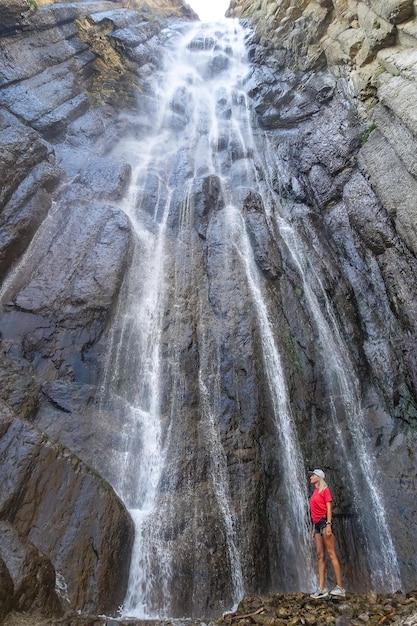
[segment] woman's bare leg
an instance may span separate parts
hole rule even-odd
[[[325,544],[323,538],[319,533],[315,533],[315,539],[317,558],[318,567],[319,583],[319,587],[322,591],[325,586],[325,573],[326,569],[325,554]]]
[[[336,580],[336,584],[340,587],[343,587],[342,583],[341,570],[340,564],[336,553],[335,544],[335,539],[333,534],[326,536],[324,532],[323,536],[324,540],[325,551],[326,550],[333,568]]]

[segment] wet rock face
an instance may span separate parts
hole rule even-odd
[[[268,224],[265,217],[264,208],[261,195],[250,192],[245,199],[243,206],[244,215],[255,258],[258,265],[267,276],[271,278],[276,278],[283,272],[282,260],[273,235],[270,231]]]
[[[132,254],[132,236],[129,220],[117,204],[130,184],[131,167],[127,160],[115,160],[108,155],[115,143],[132,128],[128,113],[122,116],[110,103],[127,107],[137,89],[132,63],[144,79],[160,60],[153,41],[163,27],[157,20],[146,21],[140,7],[130,13],[111,2],[75,3],[45,6],[36,10],[25,1],[1,3],[0,175],[3,182],[0,195],[0,258],[2,289],[0,377],[1,387],[1,479],[4,486],[1,501],[1,586],[0,609],[2,619],[11,609],[56,617],[69,608],[108,613],[115,612],[124,600],[133,536],[131,519],[110,486],[56,440],[60,440],[82,456],[86,439],[100,428],[86,408],[95,392],[97,365],[86,353],[99,339],[114,312],[117,296]],[[101,467],[93,457],[107,458],[102,445],[100,452],[95,446],[82,458],[91,466]],[[61,437],[61,416],[70,416],[74,437]],[[129,22],[133,30],[128,42],[123,39],[123,28]],[[104,69],[103,56],[112,52],[113,66]],[[113,423],[109,423],[107,450],[116,435],[112,433]],[[97,93],[103,106],[97,108]],[[88,22],[89,33],[81,28]],[[99,48],[100,36],[106,44]]]
[[[393,451],[403,444],[411,451],[415,441],[416,389],[416,370],[413,355],[415,348],[415,279],[416,266],[413,218],[415,177],[410,149],[414,146],[413,125],[407,120],[405,112],[381,104],[374,111],[380,127],[364,135],[364,129],[349,98],[343,98],[330,73],[321,70],[315,73],[315,93],[303,85],[311,79],[299,69],[291,74],[283,66],[280,51],[273,53],[255,45],[251,51],[251,59],[262,59],[261,67],[255,69],[249,83],[260,125],[268,130],[277,154],[276,185],[281,195],[282,211],[289,212],[292,221],[311,242],[311,262],[322,274],[325,286],[339,317],[362,378],[365,418],[370,434],[370,442],[384,476],[384,493],[393,511],[399,503],[394,485],[403,481],[406,486],[400,500],[404,518],[400,529],[393,533],[404,576],[407,580],[416,560],[412,552],[405,548],[412,518],[413,478],[416,466],[415,454],[403,456]],[[301,381],[294,370],[292,397],[295,406],[307,401],[325,414],[326,388],[319,390],[316,367],[320,359],[301,321],[297,303],[289,299],[282,304],[294,339],[304,354],[301,360],[305,381],[311,375],[316,381],[315,395],[300,394]],[[346,562],[346,571],[357,571],[357,582],[361,576],[360,555],[353,556],[349,541],[350,499],[349,489],[340,467],[343,489],[335,485],[339,530],[337,534]],[[304,435],[307,457],[317,458],[317,450],[322,449],[323,464],[332,456],[325,438],[309,430],[307,422],[302,420],[299,426]],[[284,294],[295,278],[287,270],[285,249],[281,248],[284,270],[281,280],[281,289]],[[392,89],[395,78],[388,75],[381,83],[380,96],[395,99]],[[397,141],[388,120],[408,133],[406,142]],[[299,89],[304,99],[305,118],[298,117]],[[320,85],[326,85],[325,97],[318,106]],[[323,252],[318,257],[313,251],[317,246]],[[272,77],[272,67],[278,76],[275,83]],[[265,77],[259,85],[257,75]],[[309,109],[310,101],[318,110]],[[344,410],[339,406],[339,420]],[[325,428],[332,427],[324,420]]]
[[[361,343],[370,369],[385,397],[390,415],[404,415],[392,427],[393,440],[384,448],[388,420],[375,421],[372,410],[369,415],[370,423],[381,431],[376,450],[395,481],[409,472],[395,454],[399,466],[394,470],[389,451],[397,437],[412,442],[414,438],[415,391],[414,338],[415,300],[412,276],[415,270],[415,143],[416,127],[414,114],[416,23],[412,2],[308,2],[296,7],[285,0],[267,3],[238,0],[230,4],[229,15],[250,18],[264,47],[255,46],[250,50],[251,58],[259,65],[251,91],[260,125],[272,129],[291,128],[291,116],[297,121],[297,105],[305,97],[307,101],[302,110],[308,111],[310,90],[304,86],[302,67],[315,67],[314,77],[331,81],[331,75],[344,78],[327,91],[331,100],[335,85],[342,85],[353,98],[349,106],[362,118],[362,128],[353,133],[352,118],[347,111],[345,121],[327,118],[327,129],[319,122],[299,143],[286,139],[276,144],[281,158],[281,190],[297,203],[311,199],[326,231],[328,240],[353,290],[361,326]],[[369,267],[370,257],[382,280],[381,288],[388,298],[388,309],[370,304],[368,280],[359,279],[360,267]],[[359,173],[352,170],[348,154],[354,155],[362,138],[358,156]],[[391,311],[395,314],[395,325],[383,328],[382,318],[390,319]],[[400,436],[402,419],[410,430]],[[399,342],[392,337],[398,332],[398,323],[402,329]],[[295,218],[304,214],[299,208],[294,211]],[[325,61],[330,73],[320,71]],[[303,85],[300,96],[294,84]],[[385,485],[393,498],[389,479]],[[268,55],[268,46],[275,48],[274,54]],[[316,106],[319,98],[315,97],[309,104]],[[273,81],[277,69],[281,79]],[[302,118],[296,129],[304,128]],[[408,486],[404,498],[409,503]],[[340,254],[346,258],[351,261],[340,261]],[[337,116],[343,110],[337,105]],[[318,120],[326,107],[321,107]]]
[[[1,585],[0,590],[0,618],[3,620],[6,616],[13,608],[13,602],[14,586],[12,578],[8,569],[5,563],[1,557],[0,562],[0,577]]]
[[[9,269],[26,249],[38,227],[46,215],[51,205],[51,192],[59,181],[60,170],[54,164],[54,158],[52,152],[35,131],[24,125],[6,111],[2,111],[0,118],[1,167],[2,186],[1,197],[2,209],[1,216],[2,242],[0,254],[1,268],[1,277],[5,277]]]
[[[90,610],[110,612],[122,602],[128,572],[132,537],[132,524],[124,508],[110,487],[67,450],[48,441],[44,434],[3,409],[1,420],[1,478],[4,486],[0,505],[2,521],[2,539],[0,552],[7,569],[3,576],[7,583],[7,570],[12,580],[13,595],[9,607],[16,610],[41,613],[46,616],[59,616],[65,609],[84,606]]]
[[[8,564],[7,571],[11,577],[12,583],[11,601],[10,606],[21,612],[38,612],[45,616],[59,616],[62,612],[61,602],[55,590],[55,571],[50,560],[23,536],[19,535],[18,531],[10,524],[6,522],[1,522],[2,541],[1,552],[4,559]]]
[[[132,180],[132,169],[145,158],[122,141],[143,138],[153,126],[158,103],[151,81],[171,36],[158,19],[147,20],[147,9],[104,2],[59,4],[22,14],[19,3],[10,4],[2,33],[0,140],[1,207],[0,270],[2,279],[0,393],[4,408],[0,431],[2,492],[0,508],[4,541],[0,540],[0,613],[18,609],[58,617],[65,608],[114,613],[123,601],[132,546],[132,525],[126,510],[104,479],[115,485],[120,478],[117,459],[125,454],[128,404],[143,381],[139,364],[144,349],[122,343],[131,333],[135,312],[123,318],[132,273],[145,280],[146,229],[155,232],[170,192],[176,209],[167,218],[168,286],[161,333],[162,433],[168,443],[157,509],[146,530],[158,539],[152,580],[165,582],[164,549],[168,545],[175,572],[170,578],[169,605],[173,615],[208,615],[230,608],[233,598],[234,556],[218,495],[219,463],[212,450],[220,450],[234,515],[233,524],[245,588],[256,594],[278,588],[292,592],[298,583],[288,540],[288,501],[279,436],[256,306],[240,261],[228,257],[229,245],[242,253],[246,240],[238,238],[225,217],[229,198],[223,189],[224,176],[232,190],[270,311],[272,334],[280,346],[289,395],[306,468],[319,465],[329,470],[335,501],[336,531],[347,588],[361,590],[372,586],[373,563],[362,546],[379,555],[381,540],[369,498],[355,503],[356,449],[340,391],[332,378],[331,350],[311,316],[311,288],[328,324],[336,323],[358,386],[359,408],[353,417],[362,419],[368,452],[383,475],[383,493],[405,588],[416,585],[415,489],[417,409],[415,180],[416,176],[413,63],[403,51],[389,49],[402,23],[407,37],[414,37],[408,2],[374,3],[353,10],[342,2],[256,3],[257,11],[267,10],[271,47],[261,37],[247,39],[251,70],[246,85],[255,131],[249,147],[231,132],[234,101],[219,93],[216,109],[219,134],[215,149],[222,176],[210,174],[206,165],[196,175],[186,149],[172,155],[165,172],[151,170],[138,210],[143,230],[138,237],[120,206]],[[362,53],[364,69],[377,58],[388,70],[379,82],[373,129],[358,118],[342,69],[329,72],[330,52],[322,43],[345,17],[351,26],[334,36],[353,53]],[[214,37],[198,37],[188,45],[195,53],[213,50],[213,59],[203,72],[205,82],[228,71],[234,59],[229,49],[219,51]],[[194,113],[185,88],[175,91],[169,109],[171,127],[182,137]],[[304,595],[294,610],[256,612],[256,623],[300,617],[311,624],[318,618]],[[259,186],[246,184],[247,163],[267,142],[269,154],[264,170],[256,163]],[[116,395],[104,406],[101,389],[114,376]],[[301,266],[290,251],[290,245],[309,250]],[[156,585],[155,606],[166,605],[165,587]],[[210,129],[208,118],[201,124],[201,154]],[[283,235],[281,220],[297,234],[296,242]],[[136,490],[136,474],[127,472],[123,480]],[[123,374],[114,366],[121,353],[127,364]],[[259,611],[248,602],[242,612]],[[216,407],[211,418],[206,398]],[[169,170],[169,189],[161,187]]]

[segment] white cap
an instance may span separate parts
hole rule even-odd
[[[318,476],[323,479],[325,478],[325,473],[320,469],[315,469],[309,472],[310,476],[311,475],[313,474]]]

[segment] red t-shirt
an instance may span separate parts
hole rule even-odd
[[[310,499],[310,508],[312,520],[315,525],[320,519],[327,517],[327,508],[326,504],[332,501],[332,496],[330,491],[327,486],[323,491],[319,492],[319,488],[315,488],[313,493]]]

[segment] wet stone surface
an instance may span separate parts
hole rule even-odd
[[[19,583],[10,591],[12,566],[0,551],[0,620],[11,610],[42,612],[44,622],[20,613],[7,618],[6,624],[146,624],[135,620],[96,617],[115,612],[125,596],[132,532],[116,495],[94,478],[89,467],[113,486],[119,479],[118,460],[124,456],[123,428],[134,391],[153,368],[142,367],[142,327],[136,329],[132,343],[118,344],[119,336],[128,337],[120,310],[132,319],[126,276],[137,274],[132,283],[140,294],[148,260],[153,268],[153,236],[169,197],[172,209],[163,246],[172,261],[166,276],[166,306],[155,336],[161,337],[161,430],[172,416],[163,487],[152,521],[157,554],[169,553],[174,566],[171,580],[153,556],[154,571],[146,577],[164,584],[155,590],[153,606],[165,605],[164,615],[192,615],[204,625],[234,604],[232,580],[238,568],[229,556],[236,543],[241,556],[243,588],[265,594],[271,589],[288,592],[308,586],[290,583],[300,573],[308,578],[297,539],[294,558],[281,530],[295,517],[288,509],[284,456],[279,453],[278,418],[283,414],[265,365],[265,347],[279,345],[305,465],[330,469],[345,586],[356,593],[379,579],[379,588],[417,588],[415,516],[417,460],[417,275],[414,184],[407,184],[416,175],[411,129],[396,157],[383,132],[389,112],[380,110],[377,127],[369,136],[360,123],[340,84],[323,68],[313,74],[292,63],[288,71],[286,51],[249,43],[249,55],[254,62],[245,95],[235,90],[229,101],[224,95],[241,70],[232,72],[234,56],[216,38],[197,36],[189,48],[200,56],[210,49],[208,62],[199,65],[204,84],[217,75],[226,79],[216,105],[216,128],[213,160],[220,164],[213,176],[206,160],[212,115],[201,115],[198,168],[179,139],[187,136],[194,116],[188,89],[176,88],[170,101],[158,101],[163,52],[180,27],[115,10],[114,2],[58,3],[33,12],[21,26],[22,0],[0,1],[0,171],[3,175],[0,269],[8,281],[0,314],[0,419],[1,517],[17,527],[22,555],[35,555],[34,565],[44,560],[24,540],[46,553],[58,576],[65,578],[70,606],[83,612],[63,616],[58,610],[52,618],[44,597],[49,590],[51,569],[37,577],[37,567],[30,567],[30,576],[13,578]],[[218,623],[298,624],[402,623],[417,611],[409,597],[348,596],[343,602],[312,602],[306,594],[246,599],[235,614],[223,616]],[[119,205],[133,181],[137,152],[130,153],[130,140],[144,141],[167,104],[166,131],[175,136],[180,149],[150,158],[137,218],[140,222],[139,237]],[[390,518],[385,537],[358,440],[358,416],[369,434],[369,458],[375,458],[383,480],[381,495]],[[230,222],[221,183],[226,175],[242,214],[250,245],[240,234],[236,243],[226,230]],[[263,308],[240,254],[255,259],[272,319],[265,332],[259,322]],[[403,110],[403,77],[394,75],[382,90],[384,106]],[[104,409],[100,389],[115,361],[107,356],[112,345],[122,367],[115,376],[114,392]],[[404,585],[390,582],[392,566],[379,567],[393,539]],[[257,118],[254,140],[234,123],[247,120],[246,92]],[[219,479],[231,488],[226,514],[219,503]],[[341,359],[327,338],[330,318]],[[340,373],[339,362],[352,363],[351,372]],[[139,162],[145,161],[143,146],[137,151]],[[34,582],[28,594],[21,580]],[[212,413],[217,416],[214,447]]]

